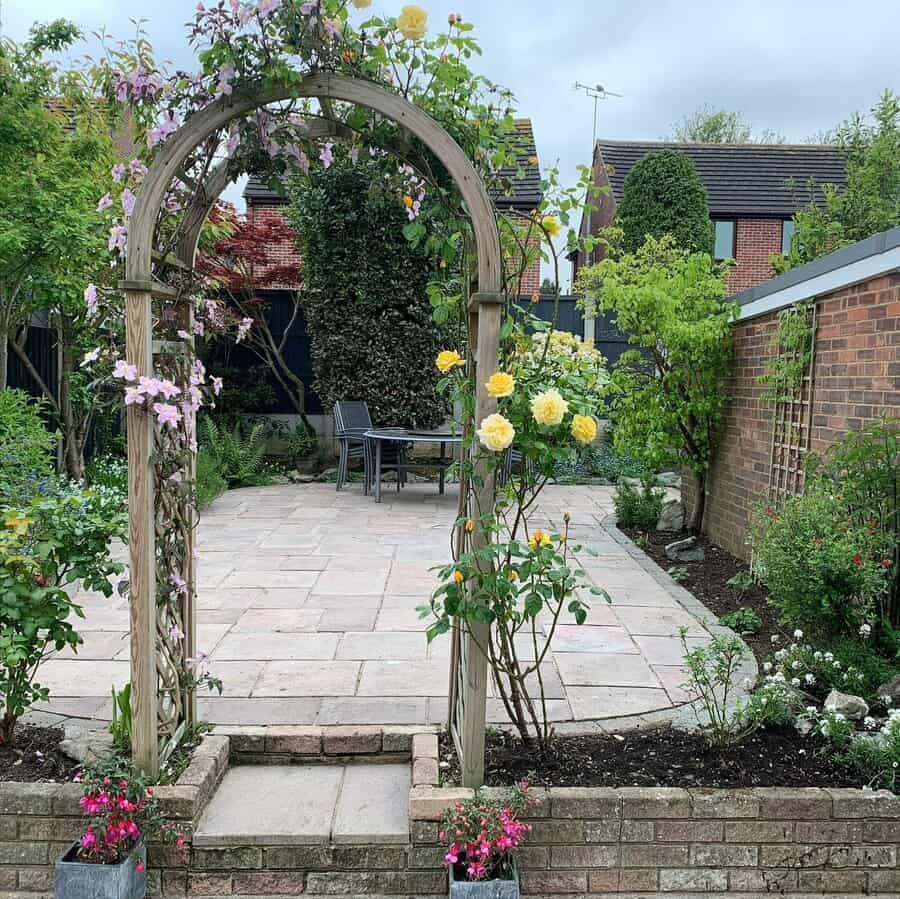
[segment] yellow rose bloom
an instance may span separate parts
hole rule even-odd
[[[483,420],[477,434],[482,445],[493,452],[503,451],[511,445],[515,436],[515,430],[512,424],[502,415],[494,413]]]
[[[532,413],[536,422],[543,425],[560,425],[568,409],[568,403],[557,390],[552,389],[539,394],[532,399],[531,404]]]
[[[529,545],[532,550],[537,550],[538,548],[550,545],[551,541],[550,536],[545,532],[541,530],[536,530],[529,540]]]
[[[408,195],[404,195],[403,202],[407,209],[413,206],[414,202],[412,197]]]
[[[473,519],[468,519],[465,523],[465,531],[468,533],[473,533],[475,525]]]
[[[464,580],[464,576],[462,572],[457,569],[453,573],[453,579],[457,584],[461,584]]]
[[[499,398],[508,397],[514,392],[515,384],[515,380],[510,374],[499,371],[490,376],[486,384],[487,392],[492,397]]]
[[[439,353],[436,360],[436,365],[441,373],[446,374],[455,367],[465,365],[465,361],[456,350],[446,350]]]
[[[421,7],[417,5],[407,5],[402,7],[400,15],[397,20],[397,28],[405,38],[412,41],[421,40],[425,36],[427,29],[427,12]]]
[[[560,223],[556,217],[551,215],[547,215],[542,218],[541,223],[544,230],[548,233],[550,237],[554,237],[558,235],[562,227]]]
[[[571,426],[571,434],[578,442],[587,444],[593,442],[597,434],[597,425],[594,417],[575,414]]]

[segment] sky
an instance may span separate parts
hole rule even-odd
[[[836,0],[451,0],[418,0],[428,10],[430,30],[445,29],[447,13],[455,11],[474,24],[484,55],[476,64],[479,71],[515,92],[520,115],[532,117],[541,165],[558,163],[564,182],[574,182],[578,165],[591,162],[593,101],[572,87],[577,80],[622,95],[601,100],[598,111],[598,138],[662,140],[680,120],[703,104],[739,111],[755,129],[779,132],[790,142],[800,142],[835,126],[857,110],[869,110],[885,87],[900,90],[897,45],[900,34],[900,4],[895,0],[860,0],[851,6]],[[2,36],[23,39],[32,22],[66,16],[88,33],[102,27],[119,37],[133,33],[131,18],[141,17],[159,58],[193,70],[183,24],[193,16],[195,3],[185,0],[0,0]],[[370,11],[396,16],[404,0],[374,0]]]

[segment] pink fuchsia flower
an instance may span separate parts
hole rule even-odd
[[[124,401],[126,406],[135,405],[142,405],[145,398],[139,387],[127,387],[125,393],[125,397]]]
[[[214,395],[218,396],[220,394],[223,387],[223,380],[221,377],[213,376],[211,380]]]
[[[88,316],[92,316],[96,314],[98,310],[98,297],[96,285],[90,284],[85,288],[84,297],[87,308],[87,312]]]
[[[327,142],[320,152],[319,157],[325,169],[327,169],[334,163],[333,148],[333,142]]]
[[[113,377],[130,382],[137,380],[137,367],[121,359],[116,361],[113,373]]]
[[[136,195],[128,188],[124,188],[121,198],[121,203],[125,217],[130,217],[133,213],[136,201]]]
[[[81,844],[84,849],[91,849],[96,845],[97,839],[96,835],[90,828],[83,833],[81,840]]]
[[[112,198],[108,192],[98,201],[97,210],[99,212],[105,211],[105,210],[110,208],[113,204]]]
[[[111,176],[115,183],[120,183],[124,177],[125,171],[125,165],[120,163],[114,166],[111,171]]]
[[[135,870],[140,873],[142,873],[145,869],[145,865],[143,861],[138,861]]]
[[[162,425],[168,425],[171,427],[176,427],[182,419],[181,413],[176,406],[165,403],[155,403],[152,410],[156,413],[158,422]]]

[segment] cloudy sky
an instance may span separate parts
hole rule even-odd
[[[678,121],[704,103],[740,111],[757,130],[772,129],[795,143],[832,127],[855,111],[869,109],[885,86],[900,89],[897,60],[900,8],[895,0],[861,0],[850,6],[842,0],[469,0],[419,0],[429,13],[433,29],[444,28],[447,12],[455,11],[474,24],[484,52],[482,72],[515,91],[521,114],[533,118],[539,154],[544,164],[558,161],[565,179],[574,179],[577,164],[590,162],[594,102],[572,89],[575,81],[600,85],[623,96],[602,101],[599,111],[598,136],[617,139],[660,139]],[[65,16],[77,22],[86,33],[104,26],[116,36],[132,33],[131,16],[141,16],[159,57],[193,69],[182,25],[194,14],[191,0],[2,0],[2,35],[22,39],[33,21]],[[396,15],[404,0],[373,0],[373,10]]]

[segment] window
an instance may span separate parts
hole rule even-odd
[[[715,228],[715,238],[714,255],[716,260],[721,260],[735,257],[735,228],[736,224],[734,220],[718,220],[714,222]]]
[[[791,241],[795,228],[795,222],[791,219],[783,221],[782,236],[782,247],[781,251],[783,255],[787,255],[790,251],[791,245]]]

